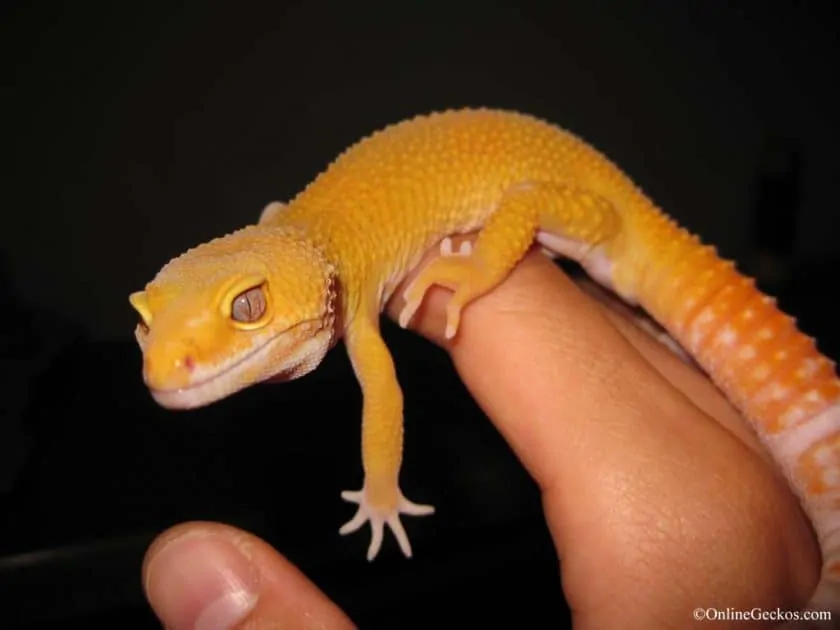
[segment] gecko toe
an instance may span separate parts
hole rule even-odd
[[[395,514],[387,519],[387,523],[393,534],[403,554],[407,558],[412,558],[412,552],[409,540],[398,514]]]
[[[399,315],[398,324],[403,329],[407,328],[411,321],[420,304],[420,301],[414,300],[406,303]]]
[[[367,559],[370,563],[377,556],[382,545],[384,532],[384,524],[382,518],[372,518],[371,523],[372,535],[370,544],[367,553]]]
[[[362,500],[363,496],[363,491],[344,491],[340,494],[342,499],[348,502],[358,503]]]
[[[399,512],[409,515],[416,516],[421,516],[430,515],[435,512],[435,508],[431,505],[419,504],[414,503],[403,497],[400,502],[399,508]]]
[[[368,516],[365,511],[360,508],[351,520],[344,524],[339,530],[339,535],[345,535],[356,531],[361,528],[368,519]]]

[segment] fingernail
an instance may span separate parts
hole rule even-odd
[[[206,536],[190,535],[169,542],[150,561],[147,573],[146,592],[152,606],[162,623],[173,630],[228,630],[242,621],[255,606],[258,595],[257,575],[250,562],[226,539],[211,534]]]

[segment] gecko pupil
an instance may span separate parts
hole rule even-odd
[[[232,318],[236,321],[246,323],[250,323],[259,319],[265,313],[265,302],[263,293],[260,287],[254,287],[237,296],[234,300],[231,311]]]

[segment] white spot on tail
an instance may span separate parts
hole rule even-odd
[[[840,486],[840,470],[835,462],[833,466],[826,462],[825,467],[825,471],[823,471],[823,482],[824,484],[833,488]],[[831,458],[833,451],[826,456]]]
[[[823,440],[840,429],[840,405],[833,405],[805,422],[767,438],[768,443],[776,458],[783,465],[785,469],[790,470],[804,451]],[[793,421],[804,419],[806,414],[802,407],[794,407],[787,413]],[[829,451],[836,459],[837,455],[832,448],[826,447]]]
[[[802,362],[801,367],[796,370],[795,374],[796,378],[803,380],[809,377],[818,370],[820,363],[818,359],[809,358]]]
[[[755,399],[756,403],[764,403],[768,401],[782,402],[791,396],[792,390],[783,386],[778,383],[773,383],[767,385],[758,391],[755,395]]]
[[[809,402],[817,403],[822,402],[823,398],[817,390],[811,390],[805,395],[804,399]]]
[[[762,364],[752,371],[751,375],[754,380],[759,381],[765,380],[769,377],[771,372],[770,367],[766,364]]]
[[[770,395],[771,399],[775,401],[781,401],[787,398],[790,394],[790,390],[780,385],[776,384],[773,388]]]
[[[835,451],[828,445],[824,445],[817,448],[814,452],[814,458],[817,464],[821,466],[829,466],[833,460],[833,455],[835,455]]]
[[[798,406],[794,406],[784,413],[780,419],[780,423],[784,426],[795,424],[806,418],[807,414],[805,410]]]
[[[738,358],[742,360],[748,360],[753,358],[757,356],[757,351],[752,345],[748,345],[741,348],[738,352]]]
[[[696,352],[703,341],[708,330],[709,325],[713,323],[715,319],[715,313],[711,307],[705,307],[695,319],[692,324],[689,336],[689,344],[692,351]]]
[[[737,340],[737,333],[730,325],[725,325],[715,339],[716,344],[726,347],[731,347]]]

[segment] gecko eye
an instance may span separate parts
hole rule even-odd
[[[234,298],[231,309],[231,316],[234,321],[245,323],[252,323],[257,321],[265,314],[266,308],[266,302],[264,293],[261,287],[254,287],[240,294]]]

